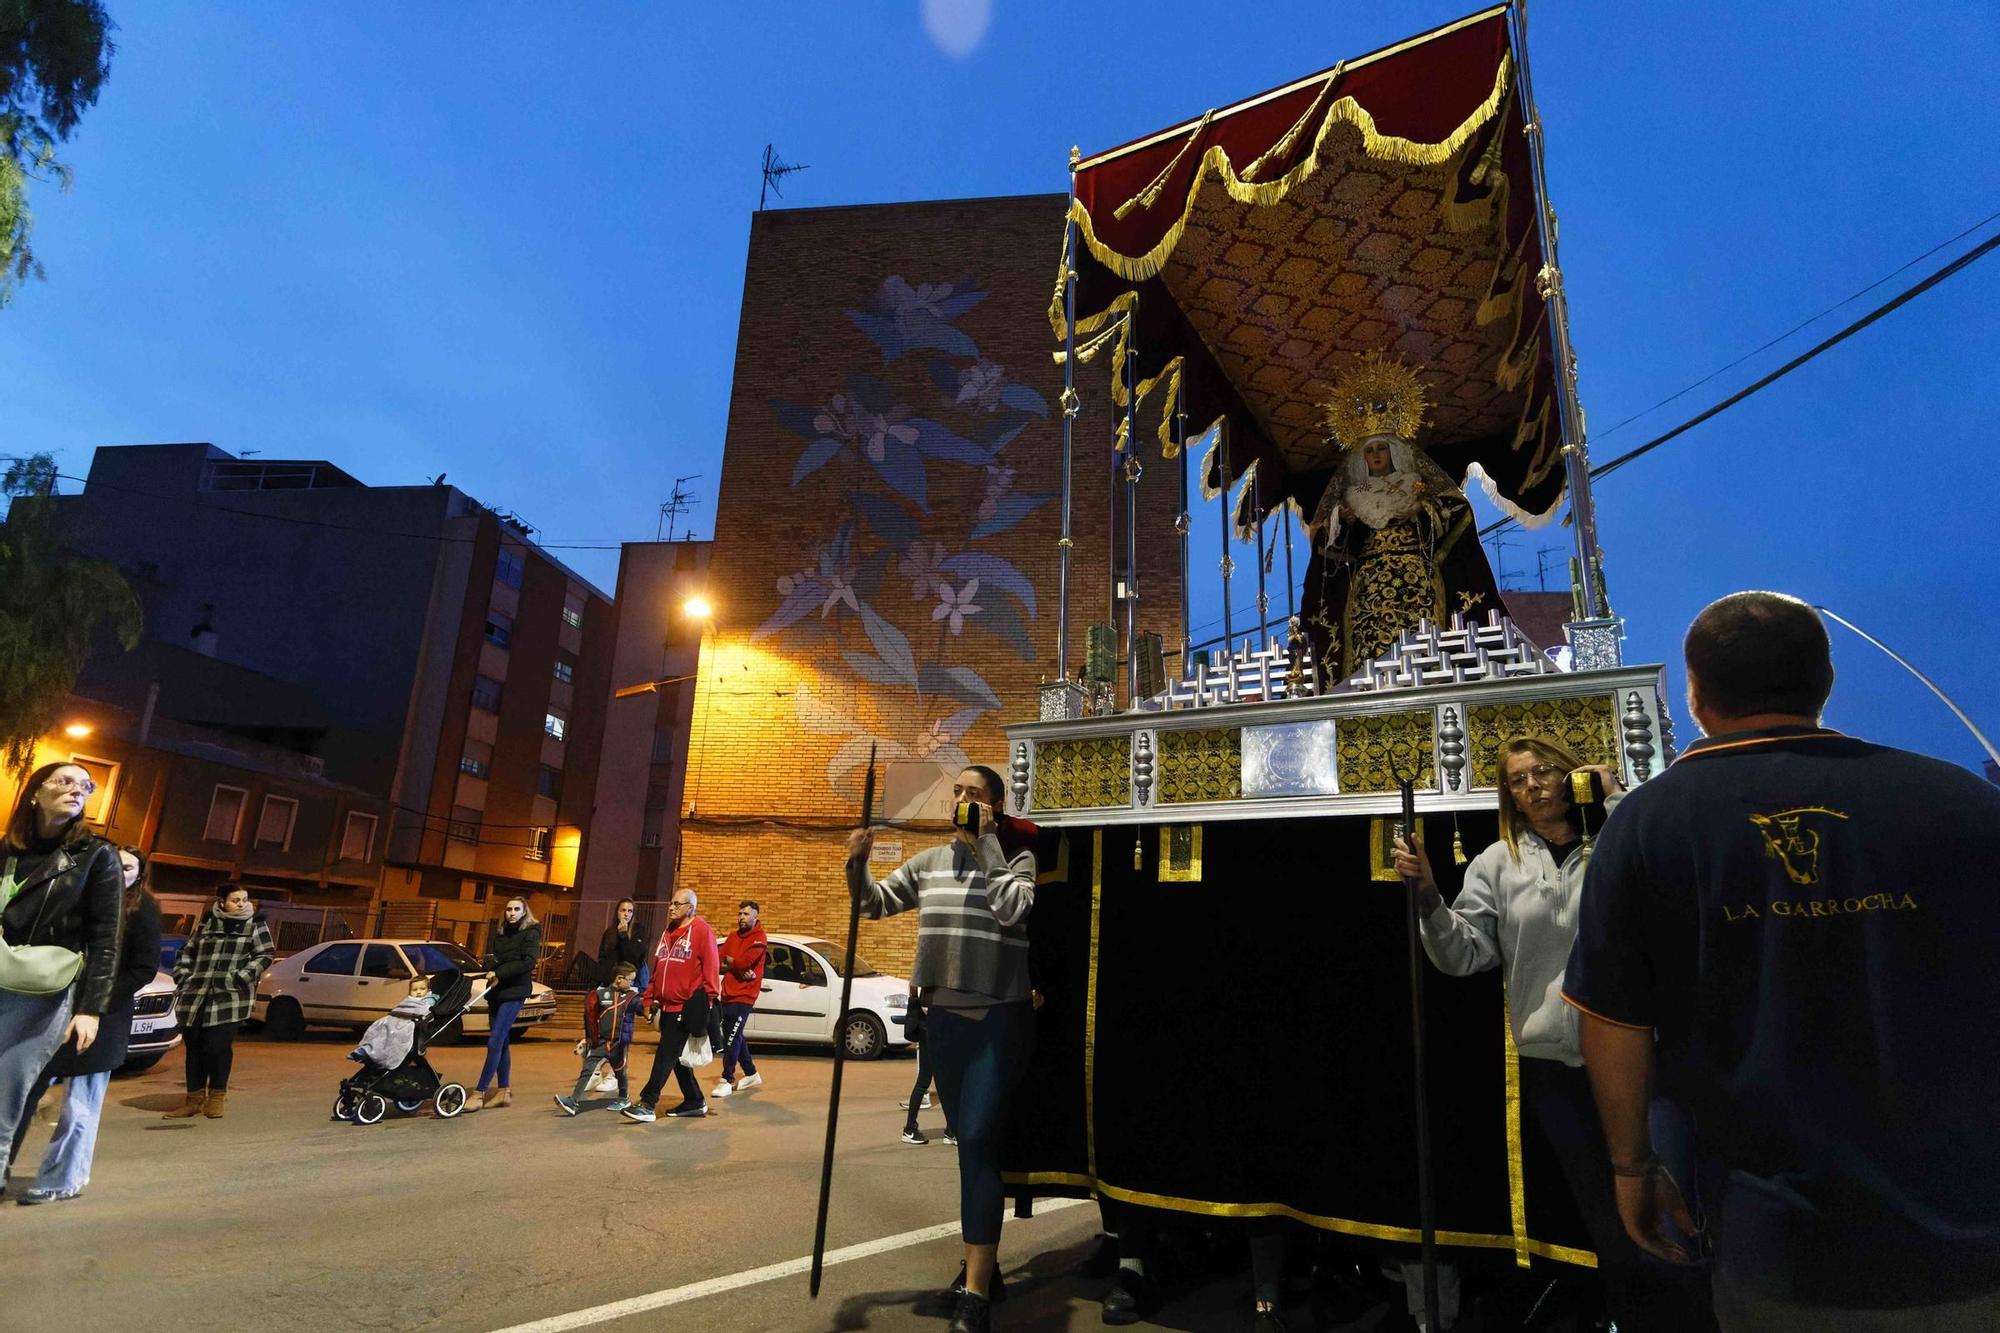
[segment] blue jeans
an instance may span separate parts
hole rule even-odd
[[[999,1242],[1005,1197],[998,1164],[998,1152],[1011,1096],[1031,1058],[1034,1040],[1034,1014],[1028,1001],[995,1004],[977,1019],[949,1009],[935,1007],[927,1011],[924,1048],[930,1056],[946,1118],[958,1137],[962,1236],[967,1245],[985,1245]]]
[[[66,1094],[54,1136],[41,1162],[35,1188],[64,1194],[78,1193],[88,1184],[103,1103],[110,1079],[108,1072],[72,1076],[65,1081]]]
[[[42,1071],[60,1048],[71,1012],[72,991],[66,990],[56,995],[36,997],[0,990],[0,1132],[8,1136],[6,1159],[10,1163],[22,1116],[32,1090],[40,1083]]]
[[[524,1003],[524,998],[501,1002],[497,1007],[489,1007],[491,1023],[486,1057],[476,1090],[483,1093],[495,1082],[496,1074],[499,1087],[509,1087],[511,1071],[509,1037],[513,1028],[515,1019]]]
[[[747,1049],[746,1036],[747,1022],[754,1005],[738,1002],[721,1004],[721,1020],[724,1039],[722,1079],[733,1082],[738,1066],[746,1076],[757,1073],[755,1063]]]

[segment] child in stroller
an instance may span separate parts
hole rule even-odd
[[[454,969],[413,980],[410,996],[370,1026],[359,1046],[349,1055],[364,1068],[341,1082],[333,1113],[335,1119],[366,1125],[380,1121],[391,1103],[408,1114],[429,1101],[440,1118],[454,1117],[464,1109],[467,1093],[461,1084],[443,1082],[426,1058],[426,1050],[437,1034],[461,1017],[471,997],[471,980]]]

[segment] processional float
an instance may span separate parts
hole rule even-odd
[[[1056,680],[1043,687],[1039,719],[1006,728],[1015,806],[1045,831],[1044,881],[1030,925],[1043,1004],[1038,1055],[1008,1136],[1006,1181],[1019,1198],[1083,1194],[1206,1217],[1281,1217],[1348,1235],[1594,1263],[1553,1162],[1521,1134],[1518,1066],[1498,974],[1432,981],[1414,1008],[1409,896],[1395,883],[1387,840],[1408,799],[1449,897],[1457,887],[1447,847],[1492,840],[1499,746],[1518,732],[1549,734],[1636,786],[1673,755],[1659,665],[1627,666],[1602,575],[1560,265],[1519,11],[1500,6],[1112,150],[1071,160],[1072,194],[1050,315],[1065,372]],[[1505,614],[1460,488],[1475,477],[1506,512],[1533,526],[1567,506],[1576,547],[1565,644],[1534,643]],[[1117,425],[1104,457],[1114,470],[1106,617],[1086,626],[1084,662],[1072,671],[1072,499],[1082,395],[1098,388],[1104,368]],[[1178,543],[1181,652],[1170,680],[1139,620],[1142,542]],[[1220,647],[1196,645],[1187,580],[1194,524],[1223,529]],[[1139,531],[1147,454],[1179,469],[1172,534]],[[1240,614],[1226,534],[1258,540],[1257,592]],[[1286,606],[1275,616],[1265,572],[1283,535]],[[1190,493],[1189,447],[1210,442],[1193,480],[1217,516],[1201,519]],[[1293,539],[1310,546],[1294,604]]]

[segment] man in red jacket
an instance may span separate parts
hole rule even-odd
[[[756,900],[744,900],[739,906],[737,930],[722,941],[721,1023],[723,1035],[723,1069],[720,1082],[710,1091],[712,1096],[723,1097],[758,1086],[763,1082],[748,1051],[745,1038],[747,1020],[761,992],[767,949],[766,933],[759,923],[760,908]],[[744,1076],[736,1082],[735,1072],[739,1065]]]
[[[656,1120],[656,1104],[671,1071],[678,1083],[683,1100],[666,1114],[674,1118],[700,1118],[709,1113],[693,1070],[679,1062],[688,1037],[706,1032],[709,1008],[719,996],[719,961],[716,941],[711,926],[696,914],[697,898],[692,889],[677,888],[669,904],[667,924],[653,953],[651,981],[646,992],[646,1013],[659,1015],[660,1038],[651,1072],[637,1103],[620,1112],[627,1118],[644,1124]]]

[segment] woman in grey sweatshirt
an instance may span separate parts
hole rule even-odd
[[[1698,1330],[1715,1327],[1705,1273],[1671,1268],[1644,1255],[1626,1234],[1616,1208],[1608,1155],[1580,1052],[1577,1015],[1561,998],[1564,970],[1573,943],[1589,854],[1580,812],[1570,798],[1570,773],[1589,767],[1601,777],[1609,813],[1624,795],[1615,771],[1608,766],[1586,766],[1570,750],[1545,737],[1515,737],[1500,748],[1499,839],[1472,860],[1455,901],[1444,904],[1420,839],[1412,846],[1399,840],[1395,858],[1399,873],[1415,882],[1423,945],[1434,966],[1460,977],[1498,966],[1504,969],[1510,1022],[1520,1058],[1521,1098],[1530,1120],[1554,1149],[1596,1250],[1610,1315],[1621,1330]]]
[[[912,979],[926,1005],[926,1044],[947,1118],[957,1133],[961,1185],[961,1228],[966,1247],[965,1271],[954,1292],[955,1310],[949,1333],[984,1333],[990,1326],[990,1300],[1000,1294],[995,1270],[1004,1203],[996,1150],[1009,1099],[1032,1054],[1034,1023],[1030,995],[1026,921],[1034,901],[1035,865],[1032,847],[1008,854],[998,836],[1004,790],[997,772],[979,765],[959,773],[953,799],[975,811],[971,830],[961,825],[950,843],[921,852],[878,882],[867,871],[872,832],[864,828],[851,833],[846,866],[851,891],[861,910],[872,919],[915,908],[919,912],[917,947]]]

